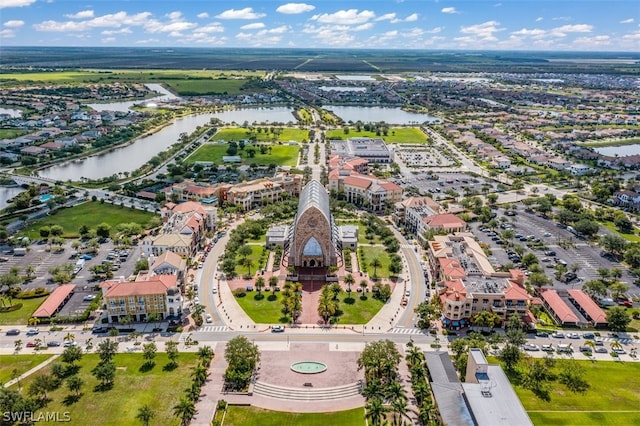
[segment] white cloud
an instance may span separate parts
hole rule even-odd
[[[111,43],[117,40],[116,39],[115,37],[106,37],[101,40],[102,43]]]
[[[634,18],[630,18],[628,19],[619,21],[620,24],[629,24],[634,23]]]
[[[588,37],[582,37],[576,38],[573,42],[574,45],[578,47],[593,49],[595,47],[603,47],[611,45],[611,40],[610,36],[606,35],[598,35],[600,36]]]
[[[441,12],[447,14],[455,14],[459,13],[456,9],[455,7],[446,7],[441,9]]]
[[[413,22],[417,21],[419,16],[417,13],[414,13],[408,16],[403,20],[406,22]]]
[[[75,14],[69,14],[63,15],[66,17],[72,19],[82,19],[93,18],[94,16],[94,11],[92,10],[86,10],[78,12]]]
[[[277,7],[276,11],[283,14],[299,14],[309,12],[315,9],[315,6],[304,3],[288,3]]]
[[[252,30],[261,29],[265,28],[265,24],[260,22],[258,23],[253,23],[245,25],[240,27],[241,30]]]
[[[150,24],[155,21],[150,20],[151,12],[144,12],[133,15],[128,15],[127,12],[122,11],[97,17],[90,20],[82,21],[68,21],[64,22],[49,20],[33,25],[37,31],[50,32],[72,32],[83,31],[95,28],[119,28],[125,26],[142,26]]]
[[[14,30],[10,29],[2,29],[4,30],[0,30],[0,37],[5,38],[11,38],[15,37],[15,33]]]
[[[430,30],[426,30],[425,33],[431,34],[435,34],[440,33],[443,29],[443,27],[436,27]]]
[[[351,9],[347,10],[341,10],[331,14],[326,14],[314,15],[311,19],[321,23],[330,24],[356,25],[365,23],[375,18],[375,14],[373,11],[365,10],[359,12],[358,9]]]
[[[219,33],[224,32],[224,28],[221,24],[217,23],[212,23],[205,26],[194,29],[194,33],[208,34],[213,33]]]
[[[216,16],[216,18],[221,19],[243,19],[247,20],[252,19],[259,19],[267,15],[262,13],[258,13],[254,12],[252,8],[248,7],[246,8],[237,10],[235,9],[231,9],[227,10]]]
[[[593,27],[592,25],[584,24],[579,24],[575,25],[566,25],[559,27],[554,28],[550,30],[550,34],[556,37],[565,37],[567,33],[587,33],[592,31]]]
[[[9,20],[4,23],[3,26],[9,28],[19,28],[23,26],[25,22],[21,20]]]
[[[134,43],[138,44],[151,44],[159,42],[159,40],[154,38],[148,38],[150,39],[145,39],[139,40]]]
[[[498,40],[492,35],[496,32],[503,31],[505,28],[499,28],[500,23],[496,21],[488,21],[481,24],[478,24],[465,27],[462,27],[460,31],[464,34],[471,34],[486,41],[493,41]]]
[[[557,21],[570,21],[572,18],[568,16],[561,16],[559,17],[553,17],[552,20]]]
[[[355,39],[353,35],[349,33],[350,27],[346,25],[330,25],[316,26],[307,24],[302,31],[306,34],[310,34],[313,39],[318,41],[320,45],[333,46],[352,46]]]
[[[375,21],[383,21],[388,20],[390,21],[396,19],[396,13],[388,13],[386,14],[385,14],[376,18]]]
[[[535,22],[539,22],[543,20],[545,18],[541,17],[537,17],[535,20]]]
[[[197,27],[197,24],[189,22],[183,21],[174,21],[166,24],[158,21],[152,21],[144,26],[147,31],[151,33],[172,33],[179,32],[191,29]]]
[[[542,29],[528,29],[524,28],[522,29],[511,33],[512,35],[530,37],[537,38],[545,36],[548,32]]]
[[[497,3],[492,6],[496,7],[501,7],[502,5],[502,3]]]
[[[174,11],[166,15],[167,17],[173,21],[174,21],[178,20],[182,18],[182,13],[178,11]]]
[[[365,23],[352,28],[353,31],[364,31],[373,28],[373,24],[371,23]]]
[[[200,13],[196,16],[200,19],[204,19],[209,18],[209,14],[207,12],[204,12]]]
[[[287,25],[283,25],[278,27],[277,27],[267,30],[260,31],[258,34],[282,34],[288,32],[291,28]]]
[[[15,7],[21,7],[28,6],[36,2],[36,0],[0,0],[0,9],[4,8]]]
[[[116,30],[106,30],[101,32],[102,35],[107,35],[126,34],[131,34],[132,32],[132,30],[128,28],[122,28],[124,29]]]
[[[637,31],[632,33],[624,35],[622,38],[625,40],[640,41],[640,31]]]

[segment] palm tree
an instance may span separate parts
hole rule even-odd
[[[208,376],[208,368],[201,364],[198,364],[196,367],[195,366],[191,375],[193,378],[195,383],[201,385],[205,383]]]
[[[279,280],[277,276],[271,276],[268,281],[270,287],[273,294],[275,294],[275,290],[278,285],[279,281]]]
[[[80,394],[80,390],[84,382],[78,375],[73,375],[67,379],[67,386],[70,391],[74,392],[76,397],[81,395]]]
[[[364,296],[369,284],[367,280],[361,280],[359,285],[362,290],[363,296],[364,298]]]
[[[612,351],[616,349],[622,349],[623,346],[622,345],[618,340],[613,341],[610,346],[612,350]]]
[[[350,298],[351,290],[351,285],[355,284],[355,279],[352,274],[347,274],[344,279],[344,282],[347,286],[347,292]]]
[[[379,425],[381,424],[387,409],[383,404],[381,398],[377,397],[373,397],[367,401],[365,406],[366,412],[366,418],[369,419],[372,425]]]
[[[179,401],[173,408],[173,414],[180,419],[180,426],[188,426],[191,420],[195,414],[195,405],[193,401],[183,396]]]
[[[259,295],[261,294],[261,290],[265,287],[265,279],[261,276],[256,279],[255,284],[256,290],[257,290]]]
[[[402,418],[410,419],[408,414],[407,405],[407,398],[398,398],[391,401],[391,408],[393,412],[393,425],[399,425],[403,424]]]
[[[247,276],[251,276],[251,268],[254,264],[253,260],[251,258],[247,257],[248,258],[243,258],[240,263],[241,265],[246,267],[247,269]]]
[[[419,365],[421,364],[424,358],[424,357],[419,347],[415,346],[412,346],[409,350],[406,355],[406,359],[407,363],[410,368],[414,366]]]
[[[397,381],[393,381],[387,386],[385,394],[388,400],[392,401],[398,399],[407,399],[406,391],[401,383]]]
[[[322,294],[318,303],[318,313],[324,320],[326,325],[329,322],[330,318],[336,314],[337,309],[337,305],[334,300],[330,297],[329,291],[325,291],[325,289],[328,289],[328,286],[324,286],[323,289]]]
[[[73,342],[75,340],[75,336],[70,332],[68,332],[63,339],[65,341]]]
[[[374,271],[372,276],[373,278],[377,278],[377,268],[381,266],[381,262],[378,257],[374,257],[370,263],[370,266],[374,268]]]
[[[213,349],[209,346],[203,346],[205,347],[200,347],[198,350],[197,355],[203,365],[208,366],[210,363],[214,355]]]
[[[152,418],[155,417],[155,412],[147,405],[143,405],[143,406],[139,408],[136,417],[144,426],[148,426]]]

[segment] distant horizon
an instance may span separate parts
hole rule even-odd
[[[636,0],[331,0],[288,3],[284,0],[255,0],[202,2],[181,2],[170,0],[115,0],[90,3],[61,0],[0,0],[0,44],[4,46],[81,47],[167,47],[252,48],[367,49],[373,47],[384,50],[405,49],[520,51],[594,51],[637,52],[640,48],[640,8]]]

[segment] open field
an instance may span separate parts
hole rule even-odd
[[[165,84],[175,93],[182,96],[198,96],[205,95],[228,94],[239,94],[247,80],[243,79],[189,79],[187,80],[165,80]]]
[[[18,375],[23,374],[46,360],[53,355],[50,354],[21,354],[17,355],[0,355],[0,383],[4,384],[12,379],[13,370],[15,369]],[[23,338],[23,345],[26,343]]]
[[[13,305],[21,303],[23,307],[15,311],[0,313],[0,325],[25,325],[39,306],[46,300],[47,296],[29,299],[13,299]],[[16,336],[16,340],[21,339],[25,343],[28,338],[23,335]]]
[[[556,381],[552,381],[552,390],[550,394],[550,401],[545,401],[537,397],[529,390],[525,389],[518,385],[514,385],[517,394],[535,425],[615,425],[640,424],[640,382],[636,379],[640,373],[640,363],[625,363],[610,361],[577,361],[584,367],[586,381],[590,384],[590,388],[583,394],[570,392],[565,386]],[[559,373],[557,367],[554,372]]]
[[[359,132],[355,130],[355,128],[350,129],[349,133],[345,134],[343,129],[328,130],[326,133],[326,140],[337,139],[345,139],[353,137],[360,137],[381,138],[388,144],[425,144],[428,140],[427,136],[417,128],[407,127],[391,127],[389,130],[387,135],[376,135],[376,132],[362,130]]]
[[[47,393],[51,401],[42,411],[70,412],[71,424],[78,425],[132,425],[141,423],[136,419],[137,410],[145,404],[152,409],[155,415],[149,425],[179,425],[179,420],[173,416],[172,408],[178,401],[183,392],[191,383],[190,371],[197,362],[196,353],[180,353],[177,361],[179,366],[173,371],[163,371],[163,367],[169,363],[165,353],[158,353],[155,359],[155,367],[147,372],[139,371],[144,362],[141,354],[118,354],[113,358],[117,368],[113,389],[101,392],[93,390],[99,382],[90,372],[100,360],[96,354],[85,355],[77,364],[81,367],[78,374],[84,383],[81,389],[82,394],[77,402],[65,405],[65,400],[70,393],[64,384],[57,390]],[[27,388],[36,373],[23,381],[23,390]],[[41,372],[50,373],[50,364]]]
[[[360,264],[360,270],[366,270],[370,277],[374,277],[374,269],[370,264],[375,257],[380,261],[380,266],[376,270],[376,274],[378,278],[389,278],[389,272],[388,268],[390,264],[390,258],[384,247],[376,246],[368,246],[360,245],[358,250],[362,249],[365,254],[365,264]],[[358,252],[358,261],[361,262],[362,260]]]
[[[214,81],[218,78],[225,82],[229,78],[234,78],[243,83],[245,78],[264,75],[262,72],[201,70],[155,70],[92,70],[72,71],[4,73],[0,75],[0,83],[12,80],[19,82],[33,81],[38,82],[73,83],[84,83],[122,81],[127,82],[166,82],[170,87],[172,80],[180,81],[192,79],[196,81],[207,79]]]
[[[282,314],[282,299],[283,301],[282,292],[276,292],[274,297],[271,292],[268,286],[262,291],[264,298],[260,299],[256,299],[257,291],[249,292],[243,297],[236,297],[235,299],[242,308],[253,321],[259,324],[271,324],[286,323],[290,320]]]
[[[366,293],[366,299],[361,299],[361,294],[355,290],[359,287],[359,283],[356,279],[356,283],[352,287],[351,300],[348,299],[348,295],[344,290],[338,295],[339,303],[339,309],[343,314],[339,316],[338,323],[341,324],[367,324],[376,314],[380,310],[384,303],[378,299],[373,298],[372,292]]]
[[[251,247],[252,253],[249,257],[252,261],[252,265],[250,269],[240,264],[241,256],[236,256],[236,266],[235,271],[238,276],[243,276],[250,272],[252,275],[264,265],[260,265],[260,259],[264,248],[264,244],[249,244],[250,249]],[[268,251],[264,258],[266,263],[266,260],[268,255]]]
[[[13,139],[23,135],[25,133],[24,131],[20,129],[10,128],[3,128],[1,129],[0,130],[0,139]]]
[[[238,154],[241,158],[241,164],[249,165],[254,164],[266,166],[273,164],[277,166],[289,166],[296,167],[299,155],[300,147],[297,145],[271,145],[271,153],[261,154],[257,148],[254,157],[249,157],[246,151],[248,146],[241,151],[239,149]],[[183,161],[187,163],[194,163],[198,161],[211,162],[217,165],[225,164],[222,159],[227,153],[228,144],[206,144],[201,146]]]
[[[599,224],[606,228],[606,229],[630,242],[634,243],[636,242],[640,242],[640,236],[634,233],[635,234],[627,234],[619,232],[617,228],[613,222],[605,221],[600,221]]]
[[[232,406],[228,406],[223,426],[314,426],[321,426],[332,425],[349,426],[364,425],[364,412],[363,407],[345,411],[330,413],[294,413],[271,411],[249,406]]]
[[[108,223],[113,231],[117,225],[124,223],[139,223],[144,227],[154,215],[153,213],[145,212],[138,210],[97,202],[91,202],[83,203],[71,208],[61,210],[56,214],[36,221],[25,228],[25,229],[20,233],[33,239],[39,239],[39,229],[44,226],[61,225],[64,231],[63,236],[66,238],[74,238],[79,236],[79,230],[82,225],[86,225],[91,229],[95,229],[100,223]]]
[[[276,131],[271,132],[271,127],[267,126],[264,127],[258,126],[252,130],[247,128],[233,127],[220,129],[211,140],[218,141],[231,141],[250,140],[253,136],[257,142],[287,142],[292,141],[301,142],[308,139],[308,131],[304,129],[292,128],[272,128]],[[255,130],[259,127],[265,130],[260,131]]]

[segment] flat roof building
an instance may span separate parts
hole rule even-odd
[[[383,139],[377,138],[356,137],[345,140],[333,140],[329,141],[331,146],[331,154],[343,157],[354,156],[362,158],[372,163],[392,163],[394,158],[393,152],[389,150]]]

